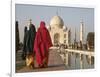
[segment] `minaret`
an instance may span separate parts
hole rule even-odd
[[[75,30],[75,36],[74,43],[76,43],[76,27]]]
[[[71,29],[69,29],[68,34],[68,42],[70,46],[71,43]]]
[[[84,23],[82,18],[81,17],[80,24],[80,41],[83,45],[84,37]]]
[[[76,50],[76,27],[75,29],[75,34],[74,43],[74,47]]]

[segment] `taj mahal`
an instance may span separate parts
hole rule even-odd
[[[50,21],[48,28],[52,41],[53,45],[57,46],[58,45],[63,44],[69,46],[69,45],[71,41],[71,33],[70,29],[69,29],[64,25],[64,21],[63,20],[60,16],[56,15],[57,16],[53,16]]]

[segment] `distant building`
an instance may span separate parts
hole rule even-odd
[[[63,44],[69,46],[69,45],[71,42],[71,30],[67,28],[64,24],[63,19],[59,16],[53,16],[50,21],[50,23],[48,29],[50,33],[53,45],[55,45],[55,46]]]

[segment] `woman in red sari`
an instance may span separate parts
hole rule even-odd
[[[34,49],[36,56],[36,61],[39,67],[47,67],[48,63],[49,49],[52,45],[52,44],[49,32],[48,31],[45,26],[45,22],[43,21],[41,21],[40,26],[38,29],[37,33],[36,34],[34,45]]]

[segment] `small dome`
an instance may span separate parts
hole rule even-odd
[[[63,28],[64,23],[61,17],[59,16],[53,16],[50,22],[50,26],[52,27],[56,27]]]
[[[67,31],[65,30],[67,30],[67,27],[65,26],[63,26],[63,30]]]

